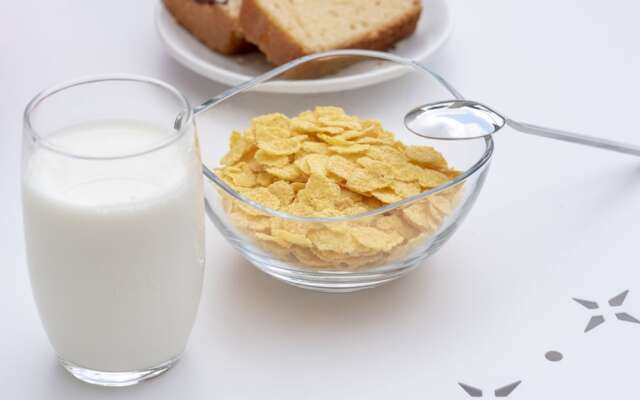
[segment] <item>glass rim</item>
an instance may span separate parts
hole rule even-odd
[[[466,169],[458,176],[436,187],[369,211],[349,215],[330,217],[308,217],[291,214],[264,206],[239,193],[220,178],[208,166],[203,163],[203,173],[208,179],[233,198],[265,214],[275,217],[299,222],[316,223],[328,223],[352,221],[385,213],[443,191],[461,183],[483,170],[492,157],[494,149],[494,143],[491,136],[471,140],[471,141],[484,140],[485,147],[482,155],[470,167]],[[389,61],[404,66],[409,67],[421,73],[429,75],[439,83],[457,100],[464,100],[462,94],[453,87],[447,80],[424,65],[412,60],[389,53],[369,50],[343,49],[316,53],[298,58],[271,70],[255,78],[233,87],[210,99],[195,108],[195,116],[239,94],[245,92],[278,76],[285,72],[302,64],[325,57],[346,56],[357,56]]]
[[[143,75],[131,74],[97,74],[78,78],[53,85],[37,93],[26,105],[23,114],[23,124],[32,142],[55,153],[72,158],[88,160],[116,160],[136,157],[157,151],[168,146],[183,136],[189,127],[193,125],[194,111],[188,100],[178,89],[163,81]],[[179,130],[174,128],[171,135],[143,150],[110,156],[101,156],[89,155],[68,151],[51,144],[49,140],[34,128],[31,118],[33,113],[43,101],[56,94],[75,87],[104,82],[128,82],[141,83],[160,88],[180,101],[183,110],[176,114],[176,118],[181,115],[185,116]]]

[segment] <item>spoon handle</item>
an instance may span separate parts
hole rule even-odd
[[[584,135],[556,129],[544,127],[532,124],[516,121],[508,118],[506,122],[510,127],[521,132],[553,139],[590,146],[622,153],[638,156],[640,156],[640,146]]]

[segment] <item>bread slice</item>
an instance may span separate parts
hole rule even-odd
[[[166,7],[173,15],[178,23],[188,30],[209,48],[224,54],[236,54],[251,50],[255,47],[244,40],[244,36],[239,28],[238,19],[242,0],[230,0],[226,2],[209,0],[164,0]]]
[[[327,50],[349,48],[380,50],[386,49],[414,32],[422,9],[421,0],[243,0],[239,18],[239,25],[247,40],[257,45],[271,63],[278,65],[304,55]]]

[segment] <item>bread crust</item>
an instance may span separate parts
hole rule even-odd
[[[257,0],[243,0],[239,18],[239,25],[247,40],[257,45],[271,63],[281,65],[293,59],[312,53],[312,50],[306,49],[291,36],[285,29],[281,28],[268,12],[262,8]],[[350,48],[357,49],[383,50],[387,49],[402,39],[410,35],[415,31],[422,9],[420,0],[414,0],[414,5],[413,11],[391,21],[387,25],[376,31],[338,47],[344,49]]]
[[[188,30],[198,39],[209,48],[215,51],[228,55],[242,53],[252,50],[256,47],[244,40],[244,36],[239,26],[238,21],[234,18],[225,10],[221,6],[199,2],[192,0],[164,0],[164,4],[174,17],[178,23]]]

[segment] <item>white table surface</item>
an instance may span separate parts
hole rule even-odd
[[[78,382],[57,365],[32,301],[24,254],[19,193],[19,161],[22,108],[35,92],[53,83],[81,75],[106,72],[130,72],[150,75],[171,82],[197,102],[224,89],[175,63],[163,50],[153,27],[154,0],[136,1],[25,0],[0,4],[0,261],[0,399],[297,399],[355,398],[469,399],[457,382],[484,389],[485,398],[494,398],[494,388],[522,380],[509,399],[637,399],[640,350],[640,324],[618,321],[611,312],[623,311],[640,319],[640,159],[503,131],[497,139],[496,155],[484,190],[461,230],[432,258],[406,278],[377,289],[345,295],[327,295],[285,286],[248,265],[209,224],[207,274],[201,306],[185,357],[174,370],[149,383],[130,388],[103,389]],[[592,0],[482,1],[451,0],[456,29],[448,43],[429,64],[449,78],[464,94],[524,120],[640,143],[640,130],[636,124],[640,94],[639,7],[635,2],[605,2]],[[592,314],[603,314],[607,322],[584,334],[583,329]],[[629,288],[629,294],[618,310],[608,306],[606,300]],[[601,310],[588,310],[571,300],[572,296],[600,302]],[[553,364],[544,358],[548,350],[562,351],[565,360]],[[401,95],[391,83],[388,98]]]

